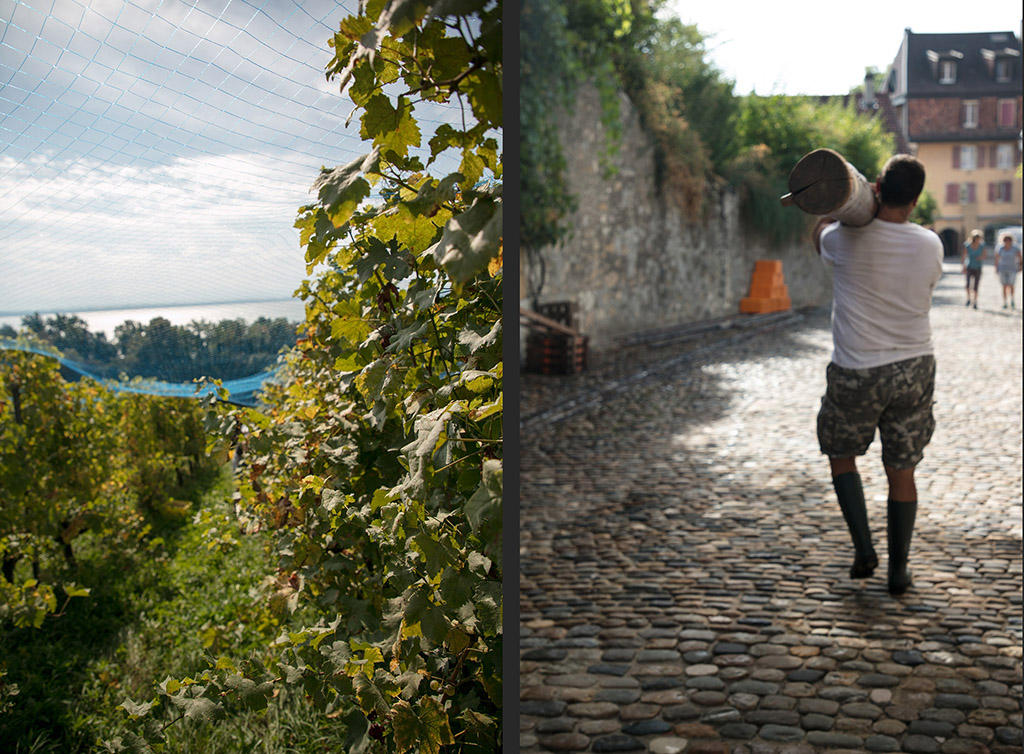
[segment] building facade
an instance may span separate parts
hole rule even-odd
[[[1021,162],[1021,126],[1022,88],[1020,39],[1012,32],[916,34],[907,28],[898,52],[888,72],[883,91],[891,112],[891,123],[898,142],[923,162],[927,173],[926,188],[938,204],[934,228],[943,241],[947,256],[957,256],[967,234],[976,227],[984,230],[987,243],[992,243],[999,228],[1021,224],[1021,180],[1016,173]]]

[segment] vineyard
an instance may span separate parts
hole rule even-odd
[[[307,307],[298,338],[255,410],[226,403],[110,393],[88,379],[67,383],[55,361],[32,353],[0,351],[0,747],[5,751],[218,751],[483,752],[501,749],[501,617],[502,388],[501,5],[493,2],[437,3],[373,0],[339,24],[326,72],[355,105],[367,153],[346,165],[322,169],[296,222],[309,276],[298,293]],[[441,123],[428,133],[415,108],[450,101],[463,107],[461,124]]]

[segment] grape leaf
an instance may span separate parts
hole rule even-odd
[[[446,225],[441,239],[428,251],[432,253],[438,264],[443,266],[456,282],[466,282],[487,267],[487,262],[499,252],[502,228],[501,202],[483,196],[477,199],[467,211],[450,219]]]
[[[399,700],[392,708],[392,717],[396,747],[399,752],[405,752],[414,749],[422,754],[438,754],[442,746],[450,745],[454,742],[447,716],[439,703],[431,697],[422,697],[414,707],[404,700]]]

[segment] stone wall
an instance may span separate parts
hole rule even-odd
[[[738,195],[728,186],[708,195],[705,219],[696,223],[688,221],[671,198],[660,193],[656,185],[653,142],[641,128],[637,114],[625,96],[620,99],[624,126],[621,146],[613,161],[618,171],[610,178],[604,176],[599,157],[605,150],[597,92],[587,86],[581,92],[562,129],[570,185],[578,200],[573,236],[563,244],[538,250],[544,266],[544,280],[539,302],[572,301],[577,305],[579,330],[590,337],[591,349],[598,352],[614,347],[616,340],[628,334],[739,313],[739,300],[747,295],[755,259],[781,259],[793,306],[825,304],[831,300],[831,283],[807,239],[778,249],[741,228]],[[537,280],[537,268],[528,264],[521,260],[521,294],[524,306],[529,304],[528,278]]]

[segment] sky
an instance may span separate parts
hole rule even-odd
[[[347,163],[370,150],[358,137],[358,118],[344,126],[353,106],[323,74],[333,53],[326,43],[358,0],[0,0],[0,312],[56,311],[289,298],[306,275],[294,223],[299,207],[314,200],[310,188],[321,168]],[[416,117],[434,123],[456,118],[457,109],[434,109]]]
[[[917,33],[1012,31],[1020,37],[1021,3],[1010,0],[972,0],[968,2],[943,2],[935,0],[854,0],[850,2],[823,3],[818,0],[785,0],[778,2],[727,0],[700,2],[692,0],[669,0],[666,10],[712,37],[706,41],[712,61],[736,83],[736,94],[842,94],[863,83],[865,69],[871,65],[883,72],[896,56],[906,27]]]

